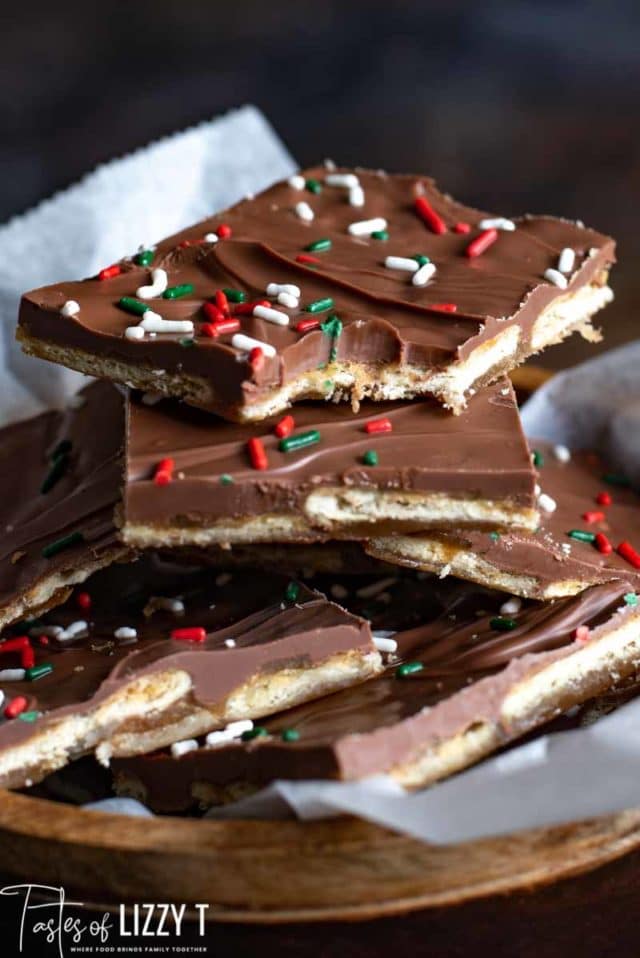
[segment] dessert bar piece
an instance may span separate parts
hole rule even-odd
[[[472,392],[576,329],[591,339],[590,317],[613,298],[606,279],[614,256],[614,241],[581,225],[545,216],[524,216],[513,220],[465,207],[440,192],[429,178],[358,170],[330,170],[320,167],[276,185],[228,210],[100,272],[98,276],[79,282],[62,282],[25,294],[21,305],[18,336],[26,352],[105,378],[174,396],[238,421],[265,419],[301,399],[389,400],[431,395],[458,413]]]
[[[0,500],[0,523],[3,533],[0,555],[0,627],[64,601],[73,586],[83,581],[96,570],[125,555],[126,550],[116,538],[113,516],[116,504],[120,497],[124,419],[124,399],[111,384],[99,383],[85,388],[65,411],[50,411],[0,430],[0,471],[2,475],[2,496]]]
[[[534,504],[535,474],[519,419],[515,398],[509,381],[504,378],[478,395],[461,417],[452,417],[432,400],[406,403],[363,405],[358,413],[338,404],[299,404],[289,416],[256,424],[231,424],[179,403],[144,404],[131,399],[128,409],[126,484],[122,536],[132,546],[176,546],[316,540],[331,537],[357,537],[381,530],[473,527],[535,529],[538,517]]]
[[[387,626],[377,641],[398,646],[389,656],[384,674],[363,685],[337,693],[319,702],[278,713],[254,727],[251,741],[234,738],[232,730],[179,755],[162,752],[118,760],[112,764],[117,792],[134,795],[158,811],[178,811],[199,803],[205,806],[231,800],[276,779],[358,779],[385,772],[408,788],[421,787],[463,769],[564,711],[605,691],[636,670],[640,661],[640,608],[637,596],[616,582],[594,587],[577,596],[547,604],[526,599],[518,613],[503,614],[504,595],[456,580],[403,580],[388,588],[392,597],[383,616],[373,614],[374,624]]]
[[[190,570],[166,564],[151,554],[135,563],[115,565],[96,574],[83,587],[89,599],[81,618],[73,598],[30,627],[28,635],[10,635],[1,642],[0,692],[5,721],[0,725],[0,785],[10,787],[29,785],[81,754],[94,750],[104,763],[112,756],[146,751],[235,722],[251,720],[331,692],[375,675],[381,669],[381,658],[372,641],[368,624],[300,583],[275,575],[233,577],[208,570]]]
[[[385,536],[373,538],[364,546],[371,555],[389,562],[438,573],[452,575],[521,596],[546,599],[576,594],[591,585],[611,581],[627,581],[634,589],[640,581],[640,534],[640,500],[623,477],[611,473],[595,454],[581,452],[571,455],[567,449],[535,442],[534,460],[539,464],[539,480],[542,491],[538,498],[541,526],[534,533],[456,531],[445,535]]]

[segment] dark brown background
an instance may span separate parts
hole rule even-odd
[[[36,1],[4,7],[0,67],[0,221],[73,181],[100,162],[246,101],[262,107],[302,165],[329,155],[341,162],[434,174],[445,188],[468,202],[509,213],[552,212],[580,219],[619,238],[621,263],[613,277],[618,301],[606,312],[607,346],[635,337],[635,302],[640,294],[639,256],[640,120],[640,5],[636,0],[553,2],[542,0],[485,0],[481,3],[417,0],[221,0],[61,2]],[[559,366],[593,354],[593,348],[575,338],[546,355],[543,362]]]

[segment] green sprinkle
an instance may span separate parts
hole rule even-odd
[[[246,301],[246,293],[240,290],[231,288],[224,288],[223,291],[226,295],[229,302],[238,303],[242,303]]]
[[[328,391],[332,389],[333,387],[333,381],[331,380],[325,380],[323,384],[323,387]]]
[[[430,258],[423,254],[415,254],[412,258],[417,262],[420,267],[424,266],[430,262]]]
[[[284,438],[279,443],[279,447],[280,451],[286,453],[295,451],[320,442],[321,436],[319,430],[309,430],[309,431]]]
[[[135,259],[136,264],[143,267],[148,267],[152,262],[154,258],[154,251],[150,249],[140,251],[136,256]]]
[[[296,602],[299,596],[300,587],[298,583],[294,581],[288,582],[285,592],[285,599],[290,602]]]
[[[22,712],[18,715],[18,719],[27,722],[35,722],[42,714],[42,712],[34,710]]]
[[[53,460],[57,459],[59,456],[67,454],[71,451],[72,447],[72,441],[68,439],[62,439],[56,446],[53,450],[50,458]]]
[[[145,312],[151,308],[149,304],[133,297],[125,296],[119,299],[118,306],[124,310],[134,315],[142,316]]]
[[[571,530],[566,534],[571,538],[579,541],[591,543],[595,542],[596,535],[593,533],[581,530],[573,529],[575,530]]]
[[[362,460],[365,465],[372,466],[378,466],[379,460],[378,453],[374,450],[368,450],[363,454]]]
[[[305,311],[313,314],[331,309],[333,307],[334,303],[332,298],[327,297],[311,302],[305,308],[304,306]]]
[[[41,554],[45,558],[50,558],[70,547],[84,541],[84,535],[80,531],[76,531],[68,535],[53,541],[43,548]]]
[[[602,476],[603,481],[609,484],[622,487],[627,487],[631,485],[630,479],[622,474],[611,473],[607,473]]]
[[[310,178],[306,180],[305,184],[305,188],[310,192],[317,195],[322,192],[322,185],[318,180]]]
[[[229,474],[222,474],[220,477],[220,484],[225,486],[230,485],[234,483],[233,477]]]
[[[624,595],[624,601],[627,605],[632,606],[636,606],[638,603],[638,595],[634,592],[629,592]]]
[[[500,540],[500,533],[496,532],[491,532],[490,534],[489,532],[489,537],[492,541],[496,542]]]
[[[268,730],[264,727],[260,726],[256,726],[251,729],[247,730],[242,733],[241,737],[242,741],[249,741],[259,737],[265,737],[269,735]]]
[[[40,489],[40,494],[46,494],[56,485],[67,469],[69,462],[67,454],[60,454],[54,461],[52,467],[42,483]]]
[[[320,325],[321,331],[333,339],[337,339],[341,335],[343,327],[341,321],[336,314],[332,314]]]
[[[544,466],[544,458],[542,454],[539,450],[533,450],[532,455],[532,461],[534,466],[538,468]]]
[[[291,728],[293,729],[284,729],[281,734],[282,740],[286,742],[294,742],[300,740],[300,734],[298,730]]]
[[[53,665],[49,663],[43,663],[25,670],[26,678],[30,681],[35,681],[53,672]]]
[[[333,345],[332,345],[330,349],[328,359],[329,363],[335,362],[337,358],[337,347]]]
[[[195,346],[195,340],[193,337],[189,338],[190,337],[186,337],[179,340],[179,344],[181,347],[188,348]]]
[[[171,300],[180,298],[194,292],[194,284],[186,283],[170,287],[167,288],[162,294],[162,298]]]
[[[380,230],[372,232],[371,237],[377,240],[385,241],[389,239],[389,234],[387,230]]]
[[[332,240],[328,238],[322,238],[310,243],[303,249],[308,252],[321,252],[330,250],[332,247]]]
[[[500,616],[498,616],[491,619],[489,624],[492,629],[499,631],[511,631],[517,627],[517,621],[511,618]]]
[[[416,661],[414,662],[408,662],[398,666],[394,673],[397,678],[405,678],[411,675],[422,671],[424,667],[421,662]]]

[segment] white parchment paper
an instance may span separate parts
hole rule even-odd
[[[63,403],[83,379],[78,374],[22,355],[13,339],[19,295],[27,289],[65,279],[92,275],[100,268],[222,208],[294,171],[296,164],[261,113],[249,105],[98,168],[79,183],[0,228],[0,320],[3,342],[0,352],[0,424],[28,416],[49,405]],[[640,804],[640,700],[630,703],[590,727],[541,737],[422,792],[409,794],[385,775],[355,783],[278,781],[259,794],[209,813],[210,817],[323,818],[347,812],[433,843],[449,843],[615,811]],[[584,445],[601,450],[615,466],[640,481],[640,343],[626,346],[558,376],[536,394],[523,411],[527,434],[576,448]],[[131,815],[153,814],[133,799],[111,798],[85,807]]]

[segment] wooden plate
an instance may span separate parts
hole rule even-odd
[[[431,846],[349,817],[323,822],[206,821],[186,818],[133,818],[87,811],[25,795],[0,791],[0,871],[31,881],[61,885],[101,904],[137,901],[207,902],[210,921],[268,923],[363,919],[452,905],[496,894],[531,888],[589,871],[640,847],[640,809],[587,821],[451,846]],[[529,393],[548,377],[547,371],[527,366],[513,375],[519,394]]]

